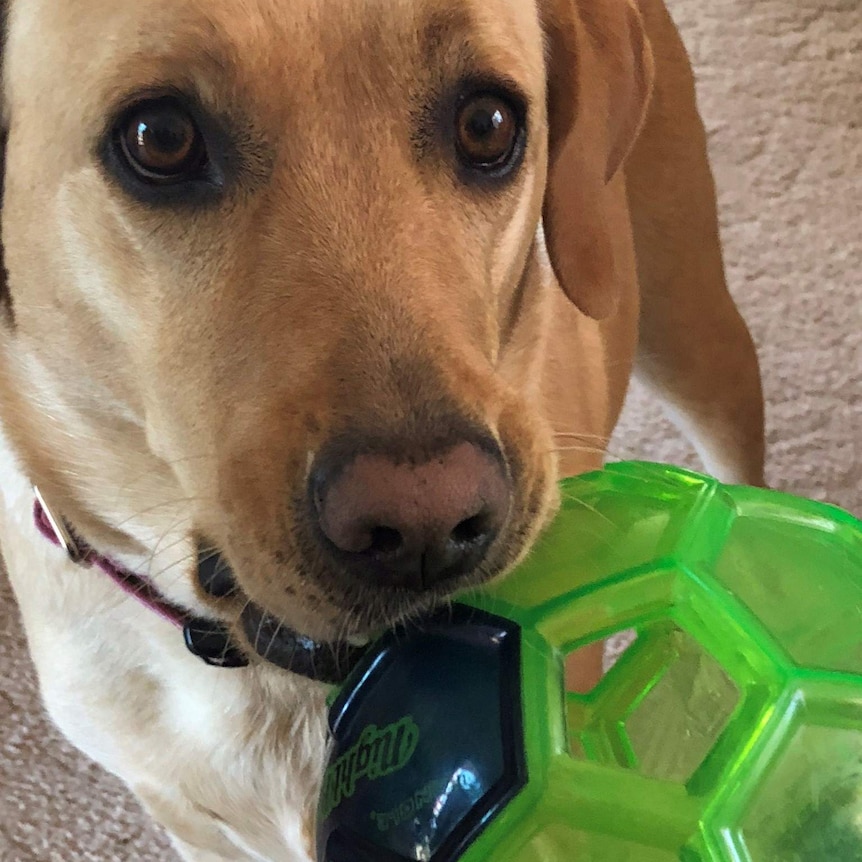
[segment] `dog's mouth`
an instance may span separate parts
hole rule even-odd
[[[198,580],[205,593],[216,599],[242,600],[242,607],[237,628],[246,651],[250,650],[268,663],[318,682],[340,685],[347,678],[367,650],[371,637],[358,637],[345,640],[326,642],[318,641],[291,628],[285,622],[249,600],[244,601],[235,576],[230,566],[220,554],[210,552],[199,554],[197,573]],[[197,621],[198,628],[191,636],[197,638],[199,648],[211,651],[216,662],[241,663],[241,651],[220,623],[208,628],[204,621]]]
[[[279,667],[313,680],[331,684],[339,684],[344,681],[366,652],[369,640],[355,642],[341,641],[321,643],[294,631],[277,618],[250,602],[241,613],[241,626],[249,646],[263,659]]]
[[[351,636],[331,640],[317,632],[312,636],[288,623],[280,611],[249,595],[216,544],[200,544],[211,550],[199,553],[197,575],[201,588],[234,617],[230,633],[231,645],[236,655],[256,656],[266,662],[312,680],[330,684],[342,684],[368,650],[371,640],[385,631],[408,620],[416,621],[425,617],[466,589],[478,588],[509,568],[523,539],[523,526],[518,523],[505,542],[496,541],[480,564],[460,577],[449,579],[435,589],[412,590],[402,586],[394,586],[381,590],[371,589],[373,579],[346,578],[337,569],[304,573],[305,580],[318,586],[333,611],[340,609],[341,622],[327,622],[336,631],[349,631]],[[532,501],[518,510],[524,512],[523,524],[531,524],[536,517],[537,505]]]

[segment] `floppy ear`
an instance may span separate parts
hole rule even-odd
[[[598,320],[614,312],[619,298],[613,247],[605,201],[608,183],[615,176],[635,140],[645,117],[653,82],[653,59],[640,14],[631,0],[539,0],[547,46],[547,87],[549,134],[549,171],[543,211],[544,230],[549,254],[557,278],[569,298],[585,314]]]

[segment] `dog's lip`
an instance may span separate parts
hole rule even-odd
[[[276,617],[249,601],[241,615],[240,624],[249,646],[262,658],[275,665],[313,680],[334,684],[342,683],[364,654],[369,644],[369,637],[353,637],[344,642],[320,643],[293,630]],[[210,596],[217,599],[236,597],[240,594],[233,571],[222,555],[210,547],[199,552],[197,576],[202,589]]]
[[[367,651],[368,643],[361,644],[358,639],[328,643],[318,642],[289,628],[276,617],[251,602],[244,609],[241,616],[241,626],[251,648],[263,659],[277,666],[315,681],[331,684],[342,684]]]

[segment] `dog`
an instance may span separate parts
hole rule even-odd
[[[725,285],[713,185],[689,60],[662,0],[138,0],[7,0],[3,44],[3,283],[1,333],[2,493],[0,540],[49,714],[75,746],[123,779],[189,862],[310,862],[316,800],[326,745],[325,698],[375,633],[504,574],[522,559],[555,510],[558,478],[600,467],[633,369],[691,438],[709,470],[727,481],[763,483],[763,408],[756,350]]]

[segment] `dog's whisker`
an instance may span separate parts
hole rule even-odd
[[[563,499],[581,506],[592,514],[597,516],[609,524],[609,525],[616,526],[614,522],[603,513],[595,507],[576,495],[565,493],[562,494]]]
[[[202,498],[196,497],[182,497],[173,499],[161,501],[151,506],[140,509],[136,509],[132,514],[113,525],[116,529],[120,530],[134,522],[161,510],[168,510],[173,509],[181,505],[191,505],[202,501]]]
[[[135,486],[146,479],[152,479],[153,475],[152,468],[143,470],[129,479],[125,482],[117,486],[116,500],[119,501],[133,491]],[[214,449],[211,453],[195,453],[161,462],[168,469],[178,466],[196,461],[203,461],[214,458],[217,453]]]
[[[563,431],[552,431],[553,436],[597,441],[603,444],[606,443],[608,439],[606,435],[602,435]]]
[[[572,452],[583,452],[589,454],[605,455],[605,450],[598,447],[585,445],[567,445],[565,446],[556,446],[546,451],[555,453]]]
[[[563,454],[577,452],[593,455],[599,455],[604,463],[629,460],[629,456],[623,455],[610,450],[587,446],[564,446],[554,447],[548,451],[553,454]]]

